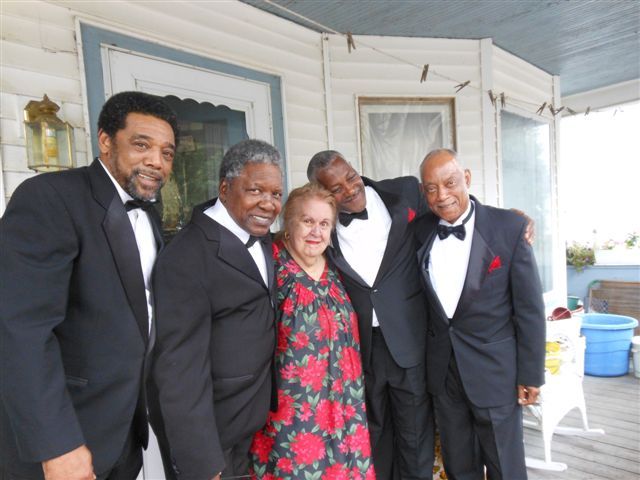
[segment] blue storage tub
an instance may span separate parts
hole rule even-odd
[[[581,333],[586,337],[585,368],[585,374],[606,377],[627,375],[629,366],[629,354],[633,330],[638,324],[637,320],[628,316],[594,313],[583,315]]]

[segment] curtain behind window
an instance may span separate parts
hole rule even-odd
[[[385,102],[390,100],[380,99],[378,103],[369,103],[369,99],[361,99],[360,109],[361,129],[361,141],[364,175],[376,180],[409,175],[419,176],[418,168],[425,155],[435,148],[454,148],[452,118],[453,120],[452,103],[449,99],[435,104],[431,101],[416,104],[415,100],[405,103],[400,99],[393,99],[391,104]]]

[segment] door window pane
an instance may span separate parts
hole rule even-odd
[[[162,189],[161,207],[165,236],[169,239],[189,221],[193,207],[212,198],[217,196],[219,180],[218,176],[221,159],[231,145],[248,138],[244,112],[232,110],[225,106],[215,106],[209,103],[199,103],[190,99],[182,100],[174,96],[168,96],[164,99],[177,113],[180,132],[180,140],[173,167],[173,172],[169,180]]]
[[[522,210],[535,220],[536,238],[533,246],[543,286],[544,293],[549,292],[553,289],[552,255],[553,251],[552,196],[550,147],[550,127],[547,122],[514,114],[503,110],[501,114],[503,196],[505,208],[516,208]]]

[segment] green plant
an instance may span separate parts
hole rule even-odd
[[[617,244],[617,242],[612,239],[609,239],[602,244],[600,248],[602,250],[613,250]]]
[[[630,249],[636,247],[640,245],[640,236],[637,232],[633,232],[628,234],[624,242],[627,248]]]
[[[577,272],[581,272],[586,266],[595,265],[595,253],[592,246],[574,242],[566,248],[566,259],[567,265],[573,266]]]

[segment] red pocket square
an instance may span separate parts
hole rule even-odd
[[[497,257],[494,257],[490,265],[489,264],[488,273],[494,272],[493,271],[498,269],[502,267],[501,261],[499,256],[495,256]]]
[[[413,209],[409,208],[408,209],[408,221],[409,223],[413,221],[415,219],[416,215],[416,213]]]

